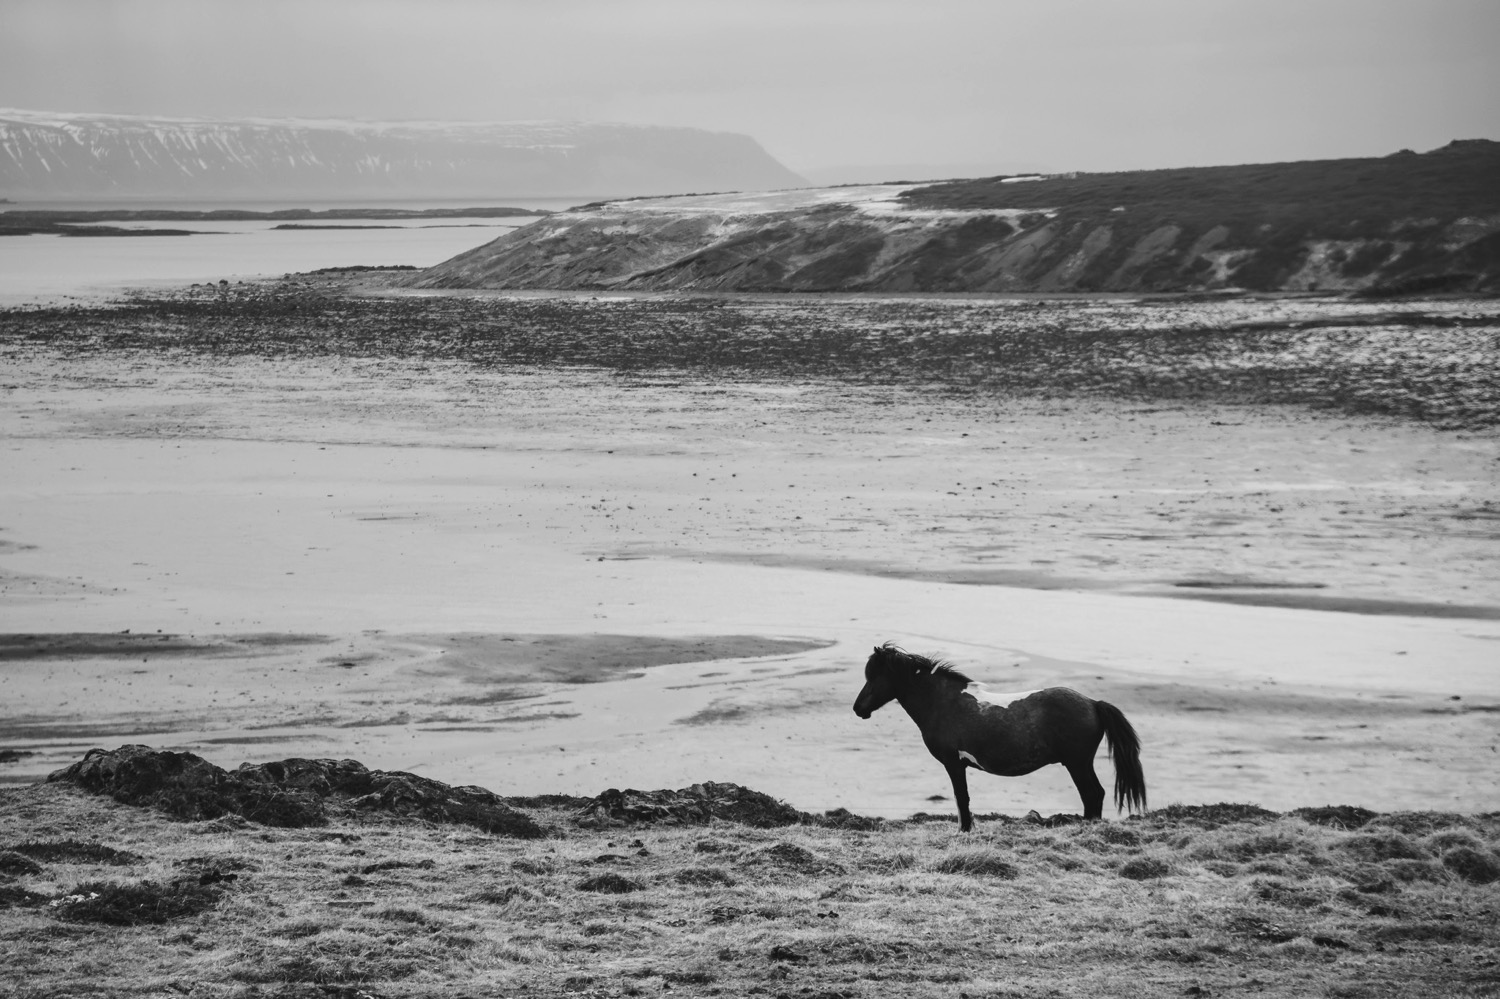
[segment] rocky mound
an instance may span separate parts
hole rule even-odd
[[[334,816],[380,814],[473,826],[489,833],[525,838],[540,837],[544,831],[531,817],[511,807],[498,795],[477,786],[456,787],[404,772],[370,770],[355,761],[293,759],[241,767],[229,772],[191,753],[154,750],[146,746],[127,745],[111,751],[92,749],[78,762],[48,776],[48,782],[67,782],[127,804],[153,807],[181,820],[194,821],[234,815],[265,825],[287,827],[325,825]]]
[[[703,824],[715,818],[761,828],[803,824],[813,821],[811,816],[765,794],[731,783],[704,782],[675,791],[669,790],[648,791],[609,789],[590,801],[574,817],[578,825],[590,828],[609,826],[664,823],[677,824]]]
[[[354,760],[288,759],[225,770],[193,754],[127,744],[115,750],[92,749],[77,763],[49,775],[48,782],[71,784],[124,803],[154,808],[183,821],[201,821],[232,815],[264,825],[294,828],[326,824],[336,818],[384,815],[432,822],[470,825],[493,834],[530,838],[545,835],[542,826],[516,806],[564,811],[572,825],[589,829],[652,824],[692,825],[718,820],[760,828],[803,824],[856,829],[876,829],[884,822],[839,809],[819,816],[806,813],[770,796],[732,783],[706,782],[675,790],[610,789],[593,798],[558,795],[506,798],[478,786],[457,787],[405,772],[371,770]]]

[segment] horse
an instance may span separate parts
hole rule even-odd
[[[1101,740],[1107,736],[1115,768],[1114,802],[1118,810],[1145,811],[1146,785],[1140,762],[1138,736],[1119,708],[1062,686],[1002,695],[988,690],[945,662],[914,655],[889,642],[875,647],[865,666],[865,683],[854,704],[854,712],[863,720],[892,700],[897,700],[918,726],[927,749],[945,767],[953,786],[962,832],[972,828],[966,770],[971,767],[1000,776],[1021,776],[1058,762],[1067,769],[1081,797],[1086,819],[1102,819],[1105,792],[1094,770],[1093,759]]]

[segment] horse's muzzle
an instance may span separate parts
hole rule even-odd
[[[853,709],[855,714],[862,719],[867,720],[870,718],[872,713],[868,710],[862,709],[859,704],[855,704]]]

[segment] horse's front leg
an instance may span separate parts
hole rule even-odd
[[[959,814],[961,831],[968,832],[972,827],[972,820],[966,774],[966,767],[962,759],[954,757],[952,761],[945,760],[944,764],[951,781]]]

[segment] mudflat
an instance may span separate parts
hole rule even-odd
[[[29,782],[94,746],[134,742],[192,750],[222,765],[290,756],[343,757],[515,795],[737,781],[814,811],[837,807],[892,817],[945,808],[946,780],[895,705],[863,723],[850,710],[870,645],[888,640],[949,659],[1001,690],[1063,683],[1120,706],[1141,734],[1152,803],[1246,801],[1278,810],[1325,803],[1483,812],[1500,808],[1492,775],[1500,742],[1500,444],[1493,374],[1500,309],[1491,303],[989,301],[718,298],[360,297],[295,281],[226,301],[150,300],[115,308],[4,313],[0,429],[0,780]],[[1027,778],[971,780],[976,812],[1077,811],[1066,773],[1051,767]]]

